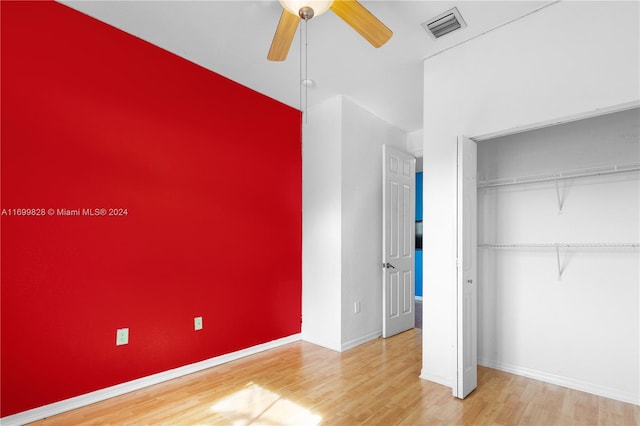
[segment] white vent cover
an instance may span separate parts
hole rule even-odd
[[[456,7],[454,7],[427,21],[421,24],[423,27],[432,38],[436,39],[459,29],[466,27],[466,24]]]

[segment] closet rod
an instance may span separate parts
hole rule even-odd
[[[603,166],[581,169],[570,170],[544,174],[508,178],[487,180],[478,182],[478,188],[482,188],[520,184],[539,182],[554,181],[565,179],[593,176],[605,175],[617,173],[637,171],[640,170],[640,162],[628,163]]]

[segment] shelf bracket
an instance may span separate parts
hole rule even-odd
[[[555,249],[556,247],[556,254],[558,273],[558,280],[561,280],[562,278],[562,270],[560,258],[560,251],[559,244],[556,244]]]
[[[562,212],[563,205],[563,201],[560,192],[560,188],[558,176],[556,176],[555,181],[556,190],[558,205],[559,210],[559,214],[563,213]]]

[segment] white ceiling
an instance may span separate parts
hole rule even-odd
[[[375,49],[344,22],[330,11],[308,22],[308,77],[316,82],[315,87],[308,89],[308,107],[337,95],[345,95],[386,121],[408,132],[422,129],[423,69],[424,59],[528,13],[550,2],[545,1],[412,1],[381,0],[360,2],[393,31],[394,35],[385,46]],[[300,108],[300,34],[296,35],[287,60],[283,62],[268,62],[266,56],[282,9],[278,1],[267,0],[249,1],[147,1],[92,0],[88,1],[63,1],[67,5],[134,35],[295,108]],[[434,41],[421,27],[422,23],[455,5],[468,25],[463,29]]]

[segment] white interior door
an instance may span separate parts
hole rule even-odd
[[[415,295],[414,284],[415,230],[415,158],[408,153],[383,145],[383,254],[382,258],[383,276],[383,337],[388,337],[415,327]]]
[[[457,289],[456,293],[457,307],[457,382],[453,389],[454,396],[464,398],[477,387],[477,282],[476,277],[477,237],[477,146],[475,142],[461,135],[457,142],[457,258],[456,266],[457,274]]]

